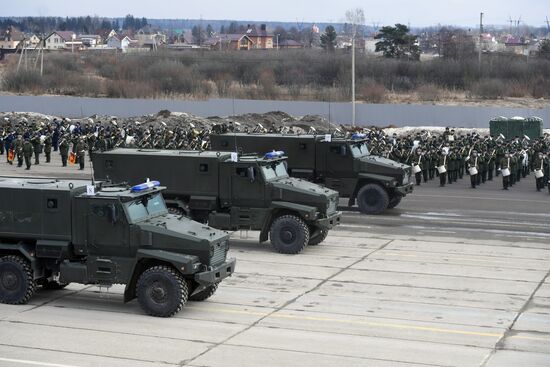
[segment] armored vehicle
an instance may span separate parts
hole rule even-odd
[[[242,133],[211,135],[212,150],[235,150],[247,153],[267,151],[274,149],[282,149],[288,157],[288,171],[291,177],[302,178],[338,191],[341,197],[349,198],[348,206],[354,206],[357,201],[361,213],[366,214],[379,214],[390,208],[396,207],[404,196],[413,191],[413,185],[410,181],[411,173],[411,167],[382,157],[370,155],[364,134],[355,134],[349,139],[340,138],[329,135],[299,135]]]
[[[10,304],[24,304],[31,298],[39,285],[45,288],[62,288],[71,282],[104,286],[125,283],[124,302],[137,298],[142,309],[151,316],[169,317],[180,311],[188,299],[200,301],[208,298],[215,292],[220,281],[234,273],[235,259],[226,259],[230,236],[225,232],[214,229],[197,222],[168,213],[158,182],[150,182],[132,187],[110,186],[80,180],[68,181],[64,180],[0,178],[0,302]]]
[[[337,210],[338,196],[337,192],[303,180],[288,177],[285,166],[286,158],[277,153],[270,153],[261,158],[255,155],[238,155],[230,152],[126,149],[117,149],[93,155],[95,177],[115,181],[126,181],[133,184],[143,181],[147,176],[158,178],[168,187],[165,195],[167,203],[192,219],[206,223],[215,228],[227,230],[260,230],[260,243],[268,240],[268,234],[274,248],[282,253],[294,254],[299,252],[307,245],[317,245],[325,239],[330,228],[339,223],[341,214]]]

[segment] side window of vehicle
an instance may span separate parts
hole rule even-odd
[[[329,147],[331,153],[340,154],[341,152],[341,147],[338,145],[331,145],[330,148]]]
[[[236,167],[236,172],[235,172],[237,176],[242,177],[247,177],[247,168],[245,167]]]

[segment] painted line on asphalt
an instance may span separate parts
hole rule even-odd
[[[0,357],[0,362],[4,362],[15,363],[31,365],[41,366],[48,367],[77,367],[79,366],[71,365],[59,364],[43,362],[34,361],[17,359],[13,359]]]
[[[505,197],[483,197],[463,196],[441,195],[429,195],[415,194],[410,198],[417,197],[422,197],[445,198],[467,199],[488,200],[492,200],[508,202],[508,201],[517,202],[526,202],[541,203],[541,200],[533,200],[513,199]]]
[[[274,313],[268,317],[283,319],[310,321],[318,321],[331,323],[350,324],[357,324],[374,327],[379,327],[389,329],[410,330],[436,333],[443,334],[449,334],[498,338],[502,337],[503,333],[471,331],[423,326],[410,325],[406,324],[383,323],[357,320],[338,319],[327,317],[300,316],[281,313]],[[265,313],[251,311],[220,308],[209,308],[207,312],[219,313],[236,314],[265,317]],[[513,338],[527,340],[550,341],[550,337],[540,337],[515,335],[508,338]],[[193,309],[200,310],[204,312],[205,308],[190,306],[186,306],[185,309]]]

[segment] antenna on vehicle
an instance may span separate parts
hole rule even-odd
[[[95,186],[94,172],[93,165],[93,161],[91,159],[91,155],[90,158],[90,170],[92,185]]]

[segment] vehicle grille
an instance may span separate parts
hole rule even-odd
[[[338,196],[333,196],[335,197],[331,197],[330,200],[327,211],[329,214],[334,212],[337,211],[338,202],[337,197]]]
[[[228,249],[228,242],[229,241],[225,240],[224,241],[214,244],[214,251],[213,255],[210,260],[210,265],[215,266],[223,263],[226,259],[226,257]]]
[[[405,169],[403,176],[403,180],[402,185],[407,185],[410,181],[411,171],[412,170],[408,169],[406,171]]]

